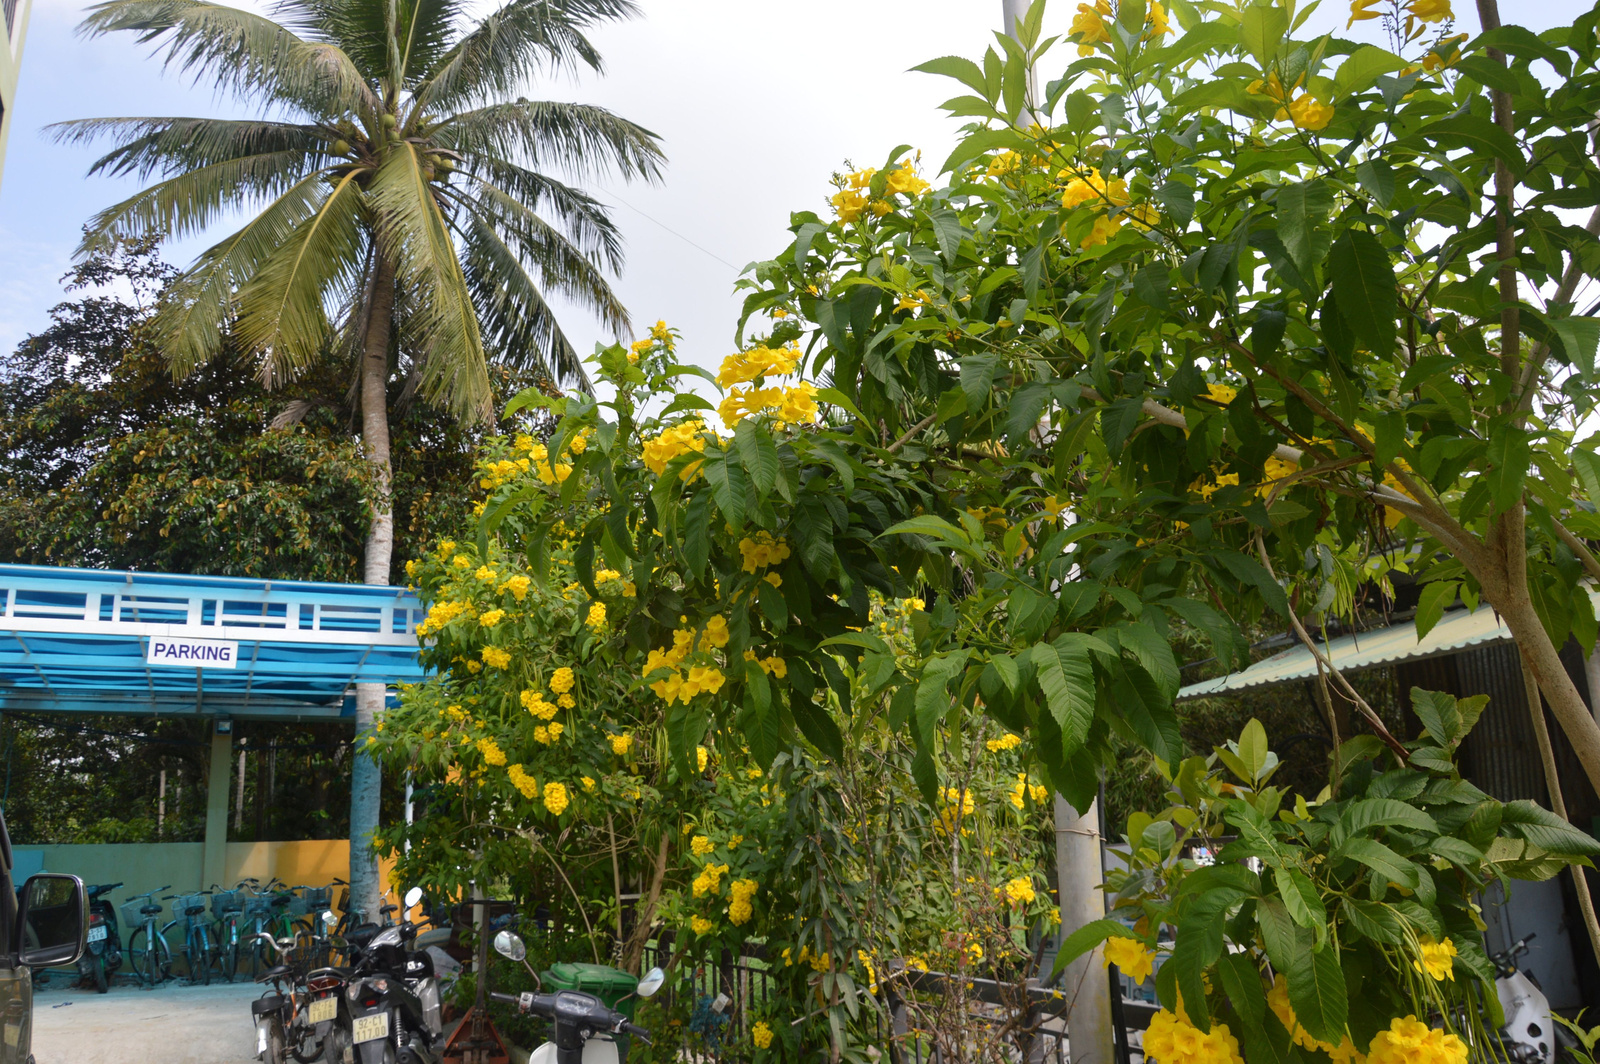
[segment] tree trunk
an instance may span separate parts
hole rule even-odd
[[[394,533],[391,491],[390,437],[387,413],[388,354],[394,297],[394,264],[379,252],[367,311],[360,382],[363,452],[372,469],[374,484],[369,508],[371,523],[365,546],[364,583],[371,585],[389,585]],[[365,911],[368,920],[377,920],[380,901],[379,871],[371,839],[379,824],[381,769],[364,751],[376,716],[385,706],[386,688],[381,682],[356,684],[355,755],[353,759],[350,828],[349,905]]]

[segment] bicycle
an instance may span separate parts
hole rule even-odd
[[[137,978],[146,985],[154,987],[169,977],[172,958],[170,948],[158,923],[163,907],[155,898],[160,890],[171,889],[169,885],[147,893],[134,896],[122,905],[122,921],[126,926],[136,928],[129,937],[128,955]]]
[[[244,891],[254,880],[242,880],[231,890],[225,890],[216,884],[212,884],[211,903],[217,938],[217,960],[219,971],[230,984],[236,978],[239,956],[240,935],[243,919],[242,910]]]
[[[213,956],[213,948],[210,941],[209,923],[204,919],[211,891],[203,891],[193,894],[166,896],[162,899],[174,901],[173,911],[175,918],[161,929],[163,933],[180,923],[184,924],[184,941],[183,952],[188,966],[190,982],[209,986]]]

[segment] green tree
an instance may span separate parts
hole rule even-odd
[[[373,471],[363,578],[376,585],[390,583],[393,536],[388,382],[397,369],[411,392],[476,422],[491,418],[490,360],[559,373],[583,383],[581,369],[544,296],[550,290],[576,300],[619,331],[628,319],[601,271],[621,265],[619,236],[599,203],[552,173],[656,178],[662,159],[655,135],[596,106],[511,98],[518,87],[539,70],[601,65],[586,31],[596,23],[634,13],[628,0],[515,0],[474,23],[461,3],[432,0],[288,0],[269,17],[195,0],[113,0],[93,8],[83,27],[93,36],[124,30],[161,43],[169,62],[281,119],[115,118],[81,120],[56,127],[66,141],[111,138],[115,145],[90,172],[160,180],[94,218],[84,251],[117,236],[199,233],[242,202],[264,205],[180,275],[160,318],[161,344],[176,374],[185,375],[219,354],[230,336],[269,389],[294,380],[334,349],[357,353],[363,452]],[[377,768],[363,756],[357,759],[352,854],[365,850],[376,819]],[[353,893],[376,909],[376,864],[369,860],[352,867]],[[358,728],[366,729],[383,698],[382,687],[365,684],[358,693]]]

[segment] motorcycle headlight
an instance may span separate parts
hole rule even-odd
[[[389,981],[385,978],[380,977],[372,980],[370,985],[380,994],[387,994],[390,988]]]

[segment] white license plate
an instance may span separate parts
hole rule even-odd
[[[337,998],[330,996],[311,1002],[308,1011],[308,1022],[314,1024],[335,1020],[337,1013]]]
[[[385,1038],[389,1035],[389,1017],[387,1011],[376,1014],[354,1018],[352,1025],[352,1041],[357,1044]]]
[[[90,927],[87,937],[87,942],[95,942],[104,941],[108,935],[108,931],[107,927],[103,925]]]

